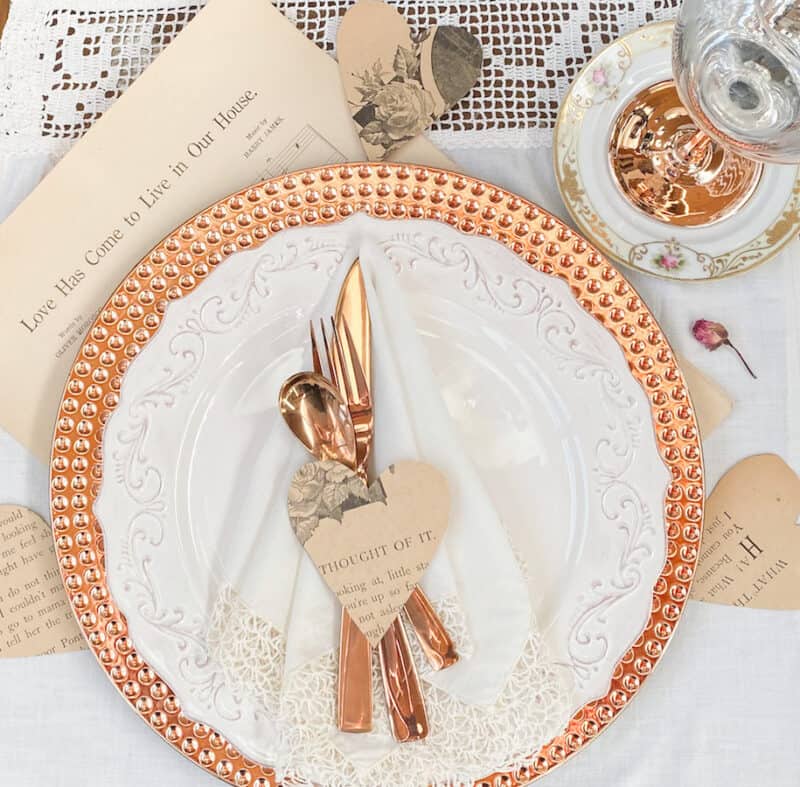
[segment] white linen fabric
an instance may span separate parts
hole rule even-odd
[[[365,244],[360,251],[374,329],[376,379],[382,363],[394,366],[391,377],[384,372],[384,386],[395,395],[376,399],[375,419],[398,426],[389,431],[375,433],[375,466],[377,472],[399,457],[416,457],[444,471],[451,485],[451,520],[435,564],[446,553],[455,571],[457,593],[468,619],[467,629],[472,653],[448,670],[426,674],[427,681],[464,702],[490,706],[496,703],[530,636],[532,610],[527,585],[505,531],[479,477],[456,436],[412,318],[402,302],[402,295],[380,248],[373,244]],[[423,581],[424,588],[435,590],[443,573],[432,564]],[[475,582],[475,577],[488,574],[493,577],[492,583]],[[399,434],[404,423],[410,428],[403,435]]]
[[[741,609],[690,602],[671,648],[631,706],[600,739],[543,782],[556,787],[588,783],[629,787],[701,784],[705,787],[795,787],[800,775],[796,753],[789,743],[796,718],[796,676],[800,671],[800,613]],[[740,458],[759,452],[776,452],[800,472],[799,330],[796,306],[800,301],[800,275],[794,246],[766,265],[741,277],[703,285],[670,283],[624,271],[654,311],[673,346],[724,386],[737,403],[731,416],[704,445],[708,488]],[[122,787],[134,787],[155,782],[185,787],[220,783],[160,743],[120,699],[87,652],[36,659],[0,659],[0,754],[0,784],[44,783],[57,787],[83,787],[87,779]],[[53,61],[45,53],[55,51],[63,26],[44,24],[59,8],[77,17],[73,0],[16,0],[0,55],[0,217],[6,217],[85,128],[69,136],[46,136],[38,98]],[[460,135],[447,139],[446,151],[466,171],[521,194],[566,218],[554,184],[550,148],[535,150],[535,134],[521,148],[472,151],[460,149]],[[101,50],[114,33],[121,57],[150,56],[136,25],[141,18],[157,19],[162,31],[180,22],[182,11],[170,2],[159,4],[159,16],[152,15],[155,2],[81,2]],[[0,501],[22,503],[47,516],[47,471],[7,435],[0,433]],[[691,321],[700,317],[722,320],[760,377],[753,382],[725,348],[711,354],[695,343],[689,332]],[[87,125],[117,94],[104,98],[105,85],[91,88]],[[108,79],[123,90],[134,74],[129,61]],[[562,45],[577,47],[582,33],[574,28],[557,33]],[[587,2],[579,7],[603,18],[612,4]],[[542,19],[558,1],[541,6]],[[24,89],[34,97],[17,104]],[[608,40],[592,38],[593,49]],[[87,95],[76,84],[73,96]],[[140,11],[118,15],[121,7]],[[655,2],[659,14],[669,4]],[[48,744],[58,739],[58,754]]]

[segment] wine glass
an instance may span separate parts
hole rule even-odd
[[[636,206],[655,219],[683,226],[708,225],[731,215],[748,200],[759,183],[764,163],[795,163],[800,161],[800,0],[683,0],[674,31],[672,59],[674,79],[646,87],[619,114],[611,135],[610,154],[611,168],[624,195]]]

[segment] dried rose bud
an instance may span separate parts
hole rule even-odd
[[[728,340],[729,335],[727,330],[721,323],[700,319],[695,322],[692,329],[694,337],[709,350],[715,350]]]
[[[729,339],[729,335],[728,331],[723,324],[703,319],[695,321],[692,330],[693,334],[696,340],[709,350],[713,351],[724,345],[731,347],[736,353],[751,376],[756,380],[756,376],[738,349],[732,343]]]

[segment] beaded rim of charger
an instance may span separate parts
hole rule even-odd
[[[259,183],[210,206],[173,231],[134,267],[101,310],[75,360],[66,383],[55,428],[50,475],[52,525],[60,569],[73,610],[96,659],[129,704],[156,733],[203,769],[238,787],[277,785],[274,768],[248,760],[219,732],[185,715],[175,694],[138,653],[107,586],[102,529],[91,509],[102,482],[103,427],[117,405],[125,371],[156,331],[169,303],[196,289],[214,268],[239,250],[257,247],[280,231],[293,227],[336,223],[357,212],[390,219],[415,218],[443,222],[464,233],[496,239],[540,272],[566,280],[577,302],[612,333],[649,400],[659,452],[672,476],[664,502],[667,542],[667,561],[653,587],[651,614],[641,635],[616,665],[607,694],[578,710],[558,736],[531,754],[529,764],[513,773],[494,772],[475,784],[488,787],[525,785],[568,760],[600,734],[630,702],[661,658],[685,606],[695,572],[702,529],[704,496],[702,455],[695,413],[673,352],[651,313],[625,278],[583,238],[537,205],[481,180],[441,170],[393,164],[350,164],[302,171]]]

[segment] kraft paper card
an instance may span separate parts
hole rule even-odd
[[[706,439],[728,417],[733,408],[733,401],[720,386],[682,356],[678,355],[677,360],[683,374],[691,396],[700,430],[701,438]]]
[[[342,80],[352,116],[362,142],[370,158],[382,159],[395,149],[420,133],[465,96],[480,78],[483,60],[482,45],[468,29],[452,26],[434,26],[423,32],[419,40],[413,40],[409,26],[397,9],[379,0],[360,0],[344,14],[337,36],[337,55]]]
[[[376,646],[407,600],[427,568],[447,527],[450,504],[447,480],[438,470],[424,463],[408,461],[393,464],[369,487],[350,469],[334,460],[305,464],[295,475],[290,488],[288,503],[289,517],[294,531],[319,570],[322,577],[372,645]]]
[[[745,607],[779,609],[800,609],[800,527],[796,523],[800,510],[800,477],[777,455],[756,455],[739,462],[720,480],[706,503],[705,523],[700,558],[691,597],[697,600]]]
[[[13,505],[2,505],[0,509],[0,657],[28,657],[84,649],[85,644],[64,590],[57,563],[51,530],[41,517],[27,508]]]
[[[268,0],[213,0],[125,93],[0,228],[0,249],[5,299],[0,315],[0,364],[7,376],[25,380],[25,385],[0,386],[0,425],[45,462],[48,458],[61,390],[74,356],[94,316],[121,278],[170,230],[207,205],[258,180],[300,168],[365,158],[343,93],[336,62],[301,34]],[[453,169],[452,163],[422,137],[398,150],[395,159]]]

